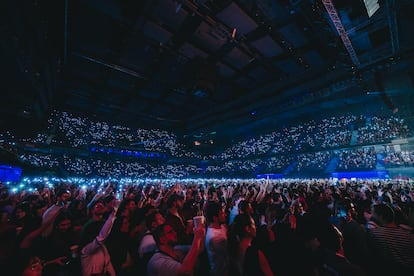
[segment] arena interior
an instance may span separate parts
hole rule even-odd
[[[414,0],[187,0],[30,0],[0,3],[0,48],[2,91],[0,114],[0,275],[277,275],[406,275],[414,270],[414,38]]]

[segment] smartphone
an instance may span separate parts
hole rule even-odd
[[[72,259],[73,258],[69,257],[67,258],[62,262],[66,265],[69,265],[72,261]]]
[[[345,210],[341,209],[339,209],[337,213],[337,215],[338,217],[345,218],[346,216],[347,215]]]

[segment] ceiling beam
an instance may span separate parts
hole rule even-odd
[[[400,47],[399,40],[398,27],[396,9],[396,5],[395,0],[386,0],[385,3],[386,3],[387,17],[388,18],[390,35],[392,50],[392,55],[397,55],[400,51]]]
[[[332,1],[330,0],[322,0],[322,4],[323,3],[328,14],[338,33],[344,45],[347,50],[352,61],[355,66],[358,67],[360,66],[360,62],[357,55],[355,50],[353,47],[349,37],[334,6]]]

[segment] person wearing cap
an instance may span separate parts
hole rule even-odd
[[[82,274],[83,276],[96,275],[106,275],[115,276],[116,274],[113,266],[111,262],[110,255],[105,243],[112,229],[113,224],[115,220],[119,202],[113,202],[114,205],[109,215],[105,220],[104,216],[105,208],[104,204],[101,200],[97,200],[91,207],[92,218],[89,222],[85,224],[82,234],[81,245],[81,262]]]

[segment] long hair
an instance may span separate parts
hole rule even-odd
[[[236,255],[238,251],[239,247],[240,240],[247,235],[246,228],[246,226],[251,226],[251,222],[252,220],[250,215],[246,214],[240,214],[235,217],[233,224],[230,225],[228,229],[228,237],[229,251],[231,255]]]

